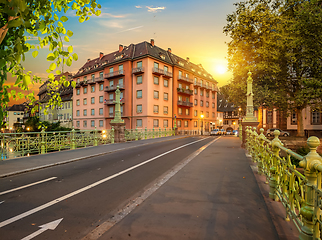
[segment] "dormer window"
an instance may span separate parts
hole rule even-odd
[[[177,63],[181,66],[184,66],[184,63],[182,62]]]

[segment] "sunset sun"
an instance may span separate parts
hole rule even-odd
[[[220,74],[222,74],[226,73],[227,69],[226,66],[222,65],[217,65],[216,68],[216,72]]]

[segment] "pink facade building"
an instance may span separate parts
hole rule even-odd
[[[126,47],[119,45],[119,50],[105,55],[100,52],[98,58],[86,62],[73,77],[76,84],[73,95],[73,123],[75,128],[86,129],[110,129],[109,121],[114,118],[115,104],[115,91],[118,85],[121,92],[121,113],[127,129],[142,128],[173,128],[175,122],[179,130],[203,130],[209,131],[217,116],[217,83],[212,77],[202,66],[191,63],[188,58],[183,59],[173,54],[170,48],[165,50],[156,46],[153,39],[151,42],[144,42],[137,44],[131,44]]]

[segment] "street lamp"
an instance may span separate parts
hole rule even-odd
[[[234,121],[233,123],[234,127],[234,131],[235,129],[236,122]]]
[[[204,115],[203,114],[199,117],[201,117],[201,135],[203,135],[203,121]]]

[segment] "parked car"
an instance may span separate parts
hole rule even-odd
[[[213,129],[210,133],[211,136],[215,135],[219,135],[219,129]]]
[[[238,130],[233,130],[233,135],[238,136]]]
[[[275,130],[279,130],[280,132],[280,136],[290,136],[290,133],[280,129],[276,128],[270,128],[272,129],[268,129],[266,133],[266,135],[267,137],[274,136],[274,132]]]
[[[227,130],[226,133],[226,135],[232,135],[232,131],[231,130]]]
[[[220,135],[225,135],[226,133],[225,129],[220,129]]]

